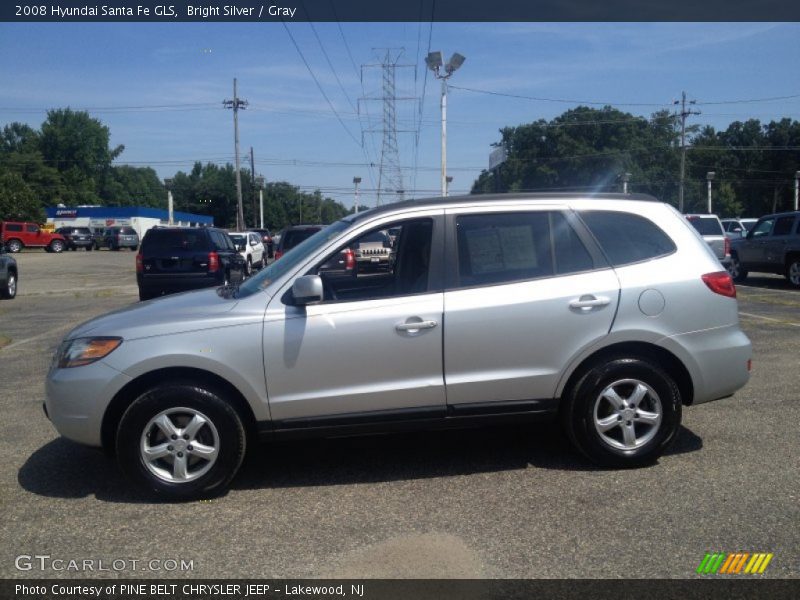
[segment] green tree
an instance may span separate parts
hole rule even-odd
[[[46,218],[40,201],[18,173],[10,172],[2,172],[0,176],[0,220],[15,220],[41,222]]]

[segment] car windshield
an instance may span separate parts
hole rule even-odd
[[[287,252],[280,258],[254,276],[244,282],[239,289],[238,297],[245,297],[265,289],[274,281],[293,269],[309,255],[313,253],[351,226],[352,222],[348,220],[343,220],[335,223],[318,231]]]
[[[232,239],[235,244],[244,244],[246,240],[245,241],[245,236],[242,234],[229,234],[230,238]]]

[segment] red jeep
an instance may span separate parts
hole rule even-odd
[[[66,240],[62,235],[42,230],[40,226],[35,223],[25,222],[13,222],[5,221],[0,224],[0,240],[4,240],[10,253],[17,253],[24,247],[43,247],[48,252],[53,252],[60,253],[66,248]]]

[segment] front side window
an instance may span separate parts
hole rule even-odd
[[[429,292],[430,286],[430,263],[433,232],[433,219],[423,217],[390,225],[397,235],[393,243],[385,227],[365,233],[336,250],[310,272],[322,277],[326,302],[333,301],[340,302],[412,295]]]
[[[769,218],[761,221],[753,228],[752,233],[752,237],[761,237],[769,235],[772,229],[775,219],[773,218]]]
[[[29,233],[38,233],[39,231],[39,227],[35,225],[26,225],[26,231]]]

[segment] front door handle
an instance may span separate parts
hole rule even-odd
[[[605,306],[610,303],[610,298],[602,296],[584,295],[578,299],[572,300],[569,304],[570,308],[584,310],[582,311],[587,311],[593,308]]]
[[[437,322],[433,320],[429,320],[425,321],[415,321],[398,324],[395,327],[396,331],[401,332],[415,333],[423,329],[431,329],[437,326]]]

